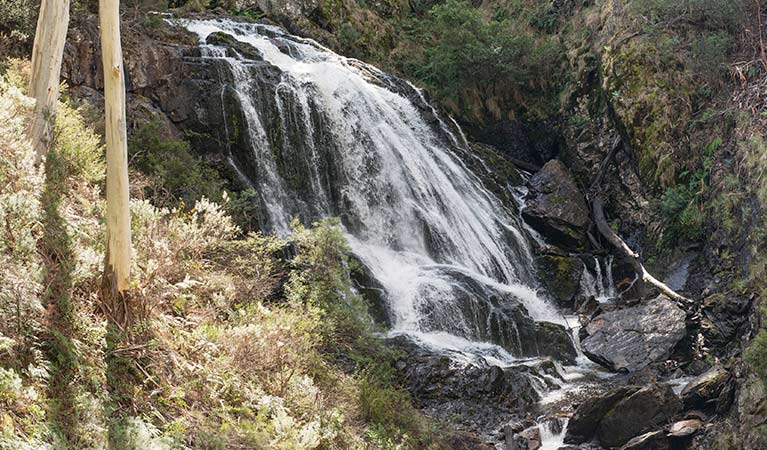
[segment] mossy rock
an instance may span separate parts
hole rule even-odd
[[[539,277],[551,295],[559,302],[567,305],[571,305],[579,289],[584,267],[584,263],[579,258],[566,256],[545,255],[538,258],[536,262]]]
[[[222,32],[214,32],[207,37],[206,44],[219,46],[228,48],[227,56],[234,57],[238,54],[246,59],[262,61],[263,57],[260,51],[251,45],[247,43],[239,41],[229,34]]]
[[[551,357],[566,364],[574,364],[577,354],[571,338],[567,330],[561,325],[548,322],[536,322],[536,343],[538,355]]]

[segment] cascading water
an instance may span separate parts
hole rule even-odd
[[[535,321],[563,322],[560,315],[536,291],[528,234],[515,213],[484,188],[480,179],[465,167],[458,155],[467,152],[465,138],[456,135],[435,112],[418,89],[357,60],[341,57],[313,41],[289,35],[275,27],[221,20],[175,20],[200,37],[203,58],[214,59],[225,65],[246,124],[227,124],[227,133],[234,133],[238,125],[245,130],[250,146],[247,165],[236,163],[244,157],[228,158],[239,175],[260,194],[264,228],[287,235],[292,218],[299,217],[306,222],[332,216],[341,217],[352,251],[385,289],[393,333],[406,333],[427,344],[455,350],[486,351],[489,343],[500,344],[491,351],[504,358],[536,352],[530,343]],[[248,55],[205,42],[215,33],[226,33],[249,48]],[[265,87],[259,80],[266,65],[279,75]]]
[[[594,272],[593,274],[587,265],[584,266],[581,282],[581,294],[585,296],[592,296],[601,303],[607,302],[615,299],[618,294],[614,282],[612,272],[612,263],[613,259],[610,255],[602,261],[599,257],[593,257]]]

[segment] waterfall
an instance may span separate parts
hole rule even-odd
[[[226,66],[231,86],[246,122],[226,125],[228,136],[243,127],[250,147],[246,154],[228,155],[237,173],[259,192],[264,228],[282,235],[290,233],[289,224],[295,216],[306,222],[339,216],[353,252],[386,291],[393,334],[406,333],[429,345],[455,349],[485,349],[485,343],[497,344],[518,356],[531,352],[526,349],[536,321],[563,322],[559,314],[539,293],[532,270],[530,235],[517,213],[485,188],[480,178],[465,166],[460,156],[470,152],[460,129],[443,121],[420,90],[357,60],[342,57],[313,41],[289,35],[277,27],[224,20],[172,20],[199,36],[203,57]],[[249,48],[248,55],[206,42],[213,33],[226,33]],[[503,351],[493,350],[495,355],[506,355]]]
[[[593,257],[594,267],[594,274],[590,271],[588,265],[584,265],[580,290],[582,295],[587,296],[592,296],[601,303],[611,301],[617,297],[617,291],[615,287],[612,272],[612,267],[613,257],[609,256],[603,261],[596,257]]]

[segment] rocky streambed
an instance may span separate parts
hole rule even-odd
[[[633,286],[636,278],[611,258],[587,252],[588,213],[581,194],[565,167],[555,160],[528,179],[523,213],[532,227],[557,245],[542,243],[536,248],[539,277],[566,315],[578,356],[574,360],[563,354],[550,353],[545,357],[514,358],[497,350],[474,351],[470,353],[442,351],[401,335],[388,341],[404,353],[396,367],[411,394],[425,414],[450,422],[476,439],[473,445],[506,450],[592,449],[651,450],[708,448],[707,432],[733,407],[743,408],[749,400],[764,398],[763,390],[753,389],[738,392],[739,369],[702,356],[713,349],[703,347],[707,324],[717,322],[725,329],[738,317],[694,301],[680,303],[654,291],[641,296]],[[673,270],[677,289],[687,291],[691,257],[685,256]]]

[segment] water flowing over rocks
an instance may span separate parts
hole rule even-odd
[[[558,160],[550,160],[529,181],[529,193],[526,199],[527,203],[523,211],[523,216],[533,227],[546,236],[551,239],[552,243],[575,249],[580,248],[585,245],[587,229],[590,222],[590,213],[584,198],[572,176],[563,163]]]
[[[582,344],[584,353],[591,359],[614,371],[623,370],[633,372],[640,370],[667,357],[675,346],[684,338],[686,331],[686,313],[668,298],[662,295],[636,306],[605,312],[592,319],[583,330]]]

